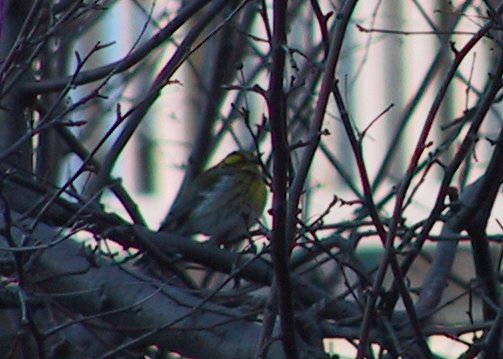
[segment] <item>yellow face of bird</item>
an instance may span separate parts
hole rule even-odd
[[[221,168],[230,168],[234,167],[245,168],[258,168],[259,162],[258,158],[252,153],[247,151],[234,151],[225,157],[216,167]]]

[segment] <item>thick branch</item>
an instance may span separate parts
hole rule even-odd
[[[105,260],[99,261],[83,254],[82,245],[70,240],[65,240],[41,252],[33,265],[36,270],[28,273],[29,282],[41,292],[51,295],[54,300],[80,315],[97,317],[116,328],[120,328],[132,339],[121,349],[142,347],[147,344],[154,343],[195,358],[253,358],[260,329],[256,323],[242,319],[248,314],[240,309],[231,310],[211,303],[163,283],[158,283],[136,275],[126,268]],[[56,240],[59,232],[45,225],[39,224],[31,237],[35,241],[47,244]],[[283,358],[281,347],[277,342],[272,342],[268,358]],[[116,357],[121,350],[115,349],[102,357]],[[19,241],[22,237],[21,233],[17,232]]]

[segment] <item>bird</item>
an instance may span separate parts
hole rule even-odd
[[[249,229],[257,223],[265,208],[267,199],[267,187],[258,157],[251,151],[238,150],[230,153],[216,165],[199,174],[187,187],[173,207],[159,228],[160,231],[189,236],[197,234],[203,234],[209,236],[210,242],[217,245],[232,246],[249,235]]]

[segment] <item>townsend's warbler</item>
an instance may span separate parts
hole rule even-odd
[[[267,197],[266,187],[258,159],[253,153],[246,151],[235,151],[226,156],[220,163],[200,174],[193,182],[189,184],[182,197],[172,209],[158,230],[186,235],[201,233],[209,235],[212,243],[230,245],[246,236],[250,227],[254,226],[264,209]]]

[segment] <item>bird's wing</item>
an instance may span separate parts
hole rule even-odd
[[[187,223],[193,210],[207,200],[210,194],[214,192],[215,188],[219,186],[219,180],[221,177],[221,169],[218,171],[211,169],[195,179],[187,188],[186,192],[182,195],[182,199],[170,210],[170,212],[159,228],[160,231],[174,232],[182,234],[193,234],[192,230],[187,225]]]

